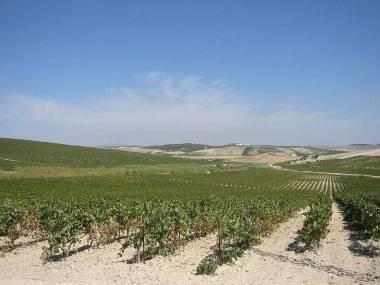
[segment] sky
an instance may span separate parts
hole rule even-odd
[[[380,143],[380,0],[298,0],[226,1],[218,0],[106,1],[94,0],[64,1],[50,0],[42,1],[0,0],[0,137],[31,139],[83,145],[141,144],[145,145],[188,142],[212,144],[232,143],[288,145],[342,145],[354,143]]]

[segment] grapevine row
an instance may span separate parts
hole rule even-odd
[[[0,235],[8,237],[8,245],[13,247],[16,240],[22,236],[40,240],[46,240],[47,244],[42,251],[41,257],[44,262],[48,261],[57,256],[67,257],[76,245],[85,241],[88,247],[99,244],[111,242],[118,239],[122,241],[121,255],[127,247],[133,246],[136,251],[134,261],[138,262],[149,259],[157,255],[164,255],[171,254],[180,247],[185,245],[189,240],[215,232],[218,233],[218,244],[219,252],[229,252],[231,248],[247,249],[258,240],[259,236],[271,231],[280,222],[285,220],[291,213],[308,203],[304,198],[296,198],[285,196],[278,199],[272,198],[254,198],[250,199],[234,198],[210,198],[161,200],[157,198],[148,200],[113,200],[90,198],[79,200],[29,201],[19,202],[7,200],[0,203]]]
[[[343,205],[345,216],[345,220],[349,221],[355,228],[361,232],[363,238],[366,239],[380,240],[380,207],[374,203],[370,197],[349,195],[340,195],[337,199],[340,204]]]
[[[298,231],[300,241],[304,243],[306,248],[311,248],[319,246],[321,240],[323,240],[327,235],[328,231],[328,227],[331,219],[332,213],[332,201],[329,197],[325,196],[321,196],[314,202],[310,206],[310,210],[305,214],[306,216],[302,229]]]

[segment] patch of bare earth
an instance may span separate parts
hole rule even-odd
[[[0,258],[0,284],[56,284],[60,283],[69,284],[376,284],[376,277],[379,273],[379,258],[355,253],[348,248],[352,245],[349,231],[343,226],[342,217],[338,208],[334,205],[334,212],[330,227],[331,231],[317,252],[296,253],[288,249],[290,244],[293,244],[297,236],[297,230],[302,227],[304,217],[301,212],[283,224],[269,237],[264,238],[262,244],[249,251],[232,265],[224,265],[219,268],[214,276],[204,276],[196,275],[196,268],[203,258],[212,253],[216,240],[215,234],[193,241],[175,255],[166,257],[157,257],[145,263],[135,264],[130,264],[126,262],[134,256],[134,249],[128,249],[122,258],[117,256],[121,244],[116,243],[83,251],[73,255],[64,261],[52,262],[42,265],[40,258],[42,243],[20,248]]]
[[[198,156],[217,157],[221,156],[226,157],[230,157],[241,156],[245,148],[245,146],[227,146],[225,147],[211,148],[190,152],[189,155],[194,156]]]

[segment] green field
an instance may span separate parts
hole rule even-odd
[[[181,158],[177,158],[167,155],[155,155],[108,149],[85,147],[33,141],[0,138],[0,177],[7,177],[12,176],[22,177],[61,176],[118,174],[133,173],[160,173],[179,172],[183,173],[192,172],[203,172],[220,170],[220,164],[218,161],[190,160]]]
[[[284,163],[278,164],[283,167],[296,170],[305,171],[327,172],[338,173],[361,174],[380,176],[380,156],[358,156],[350,158],[342,159],[336,159],[326,160],[315,162],[307,162],[303,164],[296,164]]]
[[[278,173],[274,170],[260,169],[251,169],[249,170],[214,173],[210,174],[176,174],[172,175],[146,174],[95,175],[88,176],[25,178],[6,178],[0,179],[0,198],[15,198],[19,199],[28,198],[70,198],[83,196],[110,197],[114,198],[123,197],[142,199],[152,197],[158,197],[167,199],[174,198],[191,198],[205,196],[221,196],[236,195],[244,197],[269,196],[274,196],[282,194],[281,191],[269,190],[269,189],[286,182],[296,175],[285,173]],[[243,186],[252,186],[252,189],[236,187],[234,185]],[[220,184],[224,184],[229,186],[224,186],[214,185],[216,181]]]
[[[147,165],[170,164],[195,164],[204,164],[207,162],[198,161],[194,162],[186,159],[176,158],[164,155],[154,155],[138,153],[107,149],[87,147],[67,145],[52,143],[32,141],[12,139],[0,138],[0,158],[2,167],[7,164],[17,166],[46,166],[50,167],[55,166],[80,168],[85,167],[111,167],[127,165]]]

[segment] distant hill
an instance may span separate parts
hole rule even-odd
[[[194,158],[212,159],[216,158],[229,160],[234,162],[251,163],[255,164],[260,163],[268,164],[306,158],[310,156],[317,156],[344,153],[340,150],[333,150],[325,148],[321,148],[305,146],[284,146],[262,145],[251,145],[247,146],[242,144],[233,143],[235,144],[231,144],[220,146],[203,146],[203,149],[178,153],[172,152],[166,152],[167,154],[171,154],[184,156]]]
[[[327,155],[343,153],[345,151],[331,149],[306,146],[285,146],[263,145],[246,145],[239,143],[233,143],[222,145],[212,145],[189,143],[183,143],[181,144],[170,144],[145,146],[123,147],[119,147],[115,149],[122,149],[136,152],[149,153],[161,153],[179,156],[198,158],[216,157],[231,158],[244,158],[244,161],[247,162],[246,158],[255,156],[254,157],[258,158],[264,155],[272,160],[272,156],[280,156],[285,160],[291,160],[309,155]]]

